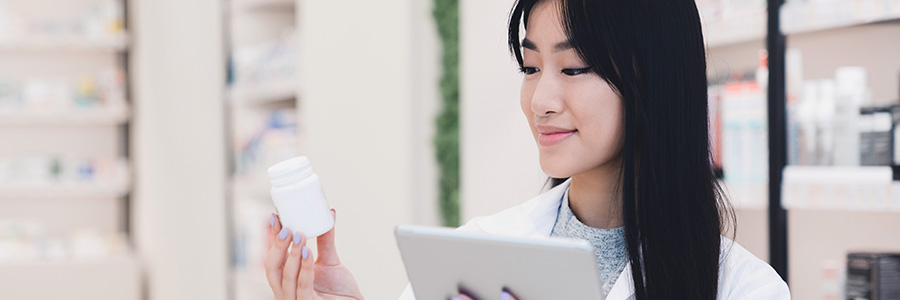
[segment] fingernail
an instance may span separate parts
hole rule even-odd
[[[270,217],[270,226],[274,226],[275,224],[275,217],[273,213]]]
[[[299,244],[301,240],[301,236],[299,232],[295,232],[293,237],[294,241],[293,239],[294,246],[295,245]]]
[[[303,246],[301,250],[302,258],[304,259],[308,257],[309,253],[309,249],[305,246]]]
[[[450,299],[452,300],[464,300],[459,296],[455,296]]]
[[[279,234],[279,238],[282,240],[286,239],[287,235],[288,237],[288,232],[286,228],[282,228],[282,229]]]
[[[507,292],[506,291],[502,291],[500,294],[500,299],[503,300],[510,300],[512,299],[511,295]]]
[[[333,217],[334,221],[336,221],[336,211],[335,209],[331,209],[331,210]]]

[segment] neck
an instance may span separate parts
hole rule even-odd
[[[591,170],[572,176],[568,194],[570,208],[578,220],[589,227],[608,229],[620,227],[624,225],[621,214],[621,198],[616,195],[616,186],[619,176],[620,159]]]

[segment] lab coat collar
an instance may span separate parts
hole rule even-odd
[[[561,184],[539,195],[525,203],[487,217],[483,217],[473,221],[483,232],[494,235],[533,237],[549,237],[558,215],[558,211],[564,194],[571,184],[571,178]],[[633,299],[634,295],[630,261],[628,262],[621,273],[607,296],[606,300],[620,300]]]

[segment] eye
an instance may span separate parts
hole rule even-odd
[[[529,75],[533,74],[539,71],[540,71],[540,69],[535,67],[528,67],[524,66],[519,68],[520,72],[525,73],[523,74]]]
[[[581,74],[583,74],[591,72],[591,68],[589,67],[585,67],[587,68],[582,68],[574,69],[570,68],[564,69],[560,72],[562,73],[569,76],[573,76]]]

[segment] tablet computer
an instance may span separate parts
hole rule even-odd
[[[603,299],[595,253],[587,241],[551,238],[530,238],[495,236],[478,233],[469,233],[448,228],[413,226],[397,226],[395,233],[408,276],[417,300],[448,299],[463,290],[480,299],[496,299],[503,288],[507,288],[521,299]]]

